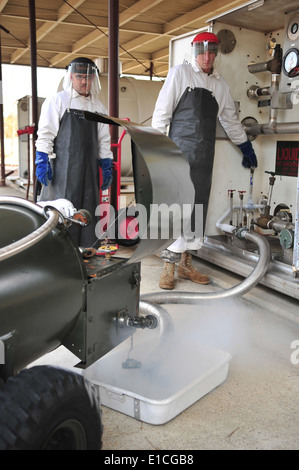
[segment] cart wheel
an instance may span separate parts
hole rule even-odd
[[[38,366],[21,371],[16,377],[9,377],[3,389],[0,389],[0,450],[101,450],[102,441],[102,427],[98,397],[95,388],[80,375],[66,370],[47,366]]]

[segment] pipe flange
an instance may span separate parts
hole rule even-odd
[[[236,236],[240,239],[245,239],[245,232],[246,234],[249,230],[245,227],[242,227],[238,228],[236,232]]]
[[[251,116],[246,116],[241,122],[241,123],[243,126],[246,133],[249,131],[251,126],[258,124],[258,122],[255,118]],[[257,135],[255,135],[248,133],[248,135],[247,136],[250,141],[254,141],[257,137]]]

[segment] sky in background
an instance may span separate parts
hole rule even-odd
[[[3,106],[4,118],[10,114],[16,113],[17,105],[17,101],[27,95],[32,95],[31,80],[31,68],[27,66],[12,65],[2,64],[2,80],[3,102]],[[61,80],[65,74],[65,69],[38,68],[37,69],[37,91],[38,97],[45,98],[55,93]]]
[[[5,138],[5,157],[6,161],[10,161],[14,164],[18,161],[19,147],[19,138],[17,134],[18,120],[18,101],[26,96],[32,96],[31,75],[31,67],[27,66],[2,64],[1,68],[2,72],[2,84],[3,106],[4,125],[6,129],[10,129],[9,137]],[[47,98],[57,92],[62,79],[65,75],[65,69],[43,68],[37,67],[37,94],[39,98]],[[9,127],[8,123],[13,122],[13,127]],[[149,79],[149,77],[141,77],[145,79]],[[28,125],[33,124],[29,121]],[[12,116],[13,120],[9,117]]]
[[[2,64],[2,80],[3,102],[3,107],[4,117],[17,112],[17,101],[27,95],[32,96],[31,81],[31,66],[25,66]],[[65,69],[44,68],[38,67],[37,70],[37,93],[39,98],[45,98],[54,94],[57,90],[61,80],[65,75]],[[140,79],[149,80],[149,77],[136,77],[133,75],[131,76]],[[159,80],[159,79],[153,76],[153,80]]]
[[[32,96],[31,77],[31,67],[25,66],[2,64],[2,84],[3,106],[4,126],[11,131],[11,135],[8,131],[9,137],[5,138],[5,164],[18,165],[20,149],[19,150],[20,140],[17,134],[18,120],[17,121],[18,111],[18,100],[28,95]],[[39,98],[45,98],[52,95],[56,92],[61,81],[65,74],[65,69],[37,68],[37,93]],[[13,121],[6,120],[9,116],[13,116]],[[14,122],[13,127],[9,127],[8,122]]]

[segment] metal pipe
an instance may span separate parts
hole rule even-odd
[[[244,195],[245,191],[238,191],[239,193],[240,202],[240,206],[238,216],[238,226],[242,226],[243,209],[243,203]]]
[[[296,201],[297,199],[296,206],[296,210],[297,218],[295,226],[294,234],[294,238],[293,259],[293,268],[294,272],[299,272],[299,222],[298,218],[299,208],[299,176],[297,179],[297,196]]]
[[[174,327],[173,322],[168,312],[164,308],[159,305],[156,305],[147,301],[141,300],[139,304],[140,313],[147,315],[154,315],[158,320],[158,326],[160,331],[160,335],[164,337],[174,332]]]
[[[266,135],[279,134],[295,134],[299,133],[299,122],[277,123],[277,118],[278,108],[271,106],[270,111],[269,122],[265,124],[260,124],[256,123],[245,126],[244,127],[245,132],[250,135],[255,136],[262,134]],[[271,76],[271,85],[269,89],[265,88],[258,88],[252,87],[248,90],[247,94],[250,98],[255,97],[252,95],[257,95],[262,92],[262,90],[266,91],[267,89],[273,100],[273,95],[279,93],[279,75],[274,73]]]
[[[119,118],[119,0],[109,0],[108,4],[109,8],[108,25],[109,30],[108,45],[109,58],[108,67],[108,91],[109,111],[109,115],[116,118]],[[115,208],[117,207],[117,186],[116,181],[117,181],[115,168],[113,174],[113,179],[110,194],[111,200],[110,204]],[[118,141],[118,126],[113,125],[110,126],[111,144],[117,145]],[[112,151],[114,155],[114,161],[117,161],[116,154],[117,150],[115,146],[112,145]]]
[[[277,74],[272,74],[271,79],[271,88],[270,86],[271,92],[271,100],[270,117],[268,125],[271,129],[272,126],[275,129],[277,125],[277,116],[278,110],[276,106],[273,106],[273,96],[279,92],[279,78]]]
[[[254,124],[245,126],[245,130],[249,135],[256,136],[262,134],[266,135],[281,134],[299,134],[299,122],[289,123],[276,123],[275,126],[273,122],[270,124]]]
[[[218,228],[225,233],[231,233],[231,234],[235,233],[236,229],[236,228],[234,225],[230,224],[224,224],[223,222],[227,217],[230,213],[231,209],[230,207],[220,218],[216,223],[216,227]],[[232,209],[239,208],[239,206],[233,206]]]
[[[251,73],[256,73],[260,72],[269,71],[273,74],[278,75],[280,74],[282,62],[282,50],[280,44],[277,44],[274,50],[274,54],[272,59],[266,62],[248,64],[248,71]]]
[[[243,295],[253,288],[263,277],[267,271],[270,262],[271,254],[269,245],[266,239],[260,235],[249,231],[248,232],[244,231],[244,237],[245,239],[254,243],[258,246],[260,256],[256,266],[250,275],[238,285],[224,291],[218,292],[199,293],[179,291],[175,292],[155,293],[143,294],[140,299],[143,300],[159,304],[167,303],[170,304],[193,304],[199,301],[212,300],[218,300],[231,297]]]
[[[243,127],[248,135],[256,136],[262,134],[268,135],[277,134],[295,134],[299,133],[299,122],[281,123],[277,123],[277,119],[278,107],[272,105],[273,97],[277,97],[279,92],[279,85],[281,57],[281,50],[278,46],[275,55],[275,60],[258,64],[252,64],[248,65],[249,72],[253,73],[268,70],[272,71],[271,78],[271,86],[268,88],[260,88],[253,85],[247,92],[248,97],[254,99],[262,95],[267,94],[271,94],[271,104],[269,122],[266,124],[254,124]]]
[[[229,233],[234,234],[236,231],[236,226],[228,224],[223,223],[223,222],[227,217],[230,213],[231,209],[230,207],[220,218],[216,223],[216,227],[222,231],[226,233]],[[257,209],[264,209],[266,205],[260,204],[248,204],[244,205],[244,210],[248,210],[252,212],[252,210]],[[239,209],[241,207],[238,205],[233,205],[233,210]]]
[[[35,147],[35,143],[37,136],[38,114],[37,72],[37,57],[36,34],[36,27],[35,4],[35,0],[29,0],[29,9],[30,31],[30,44],[31,66],[31,74],[32,96],[32,115],[31,117],[34,128],[34,132],[32,135],[32,151],[33,173],[33,187],[35,184],[36,179],[35,170],[35,156],[36,152]],[[28,188],[30,185],[31,177],[30,172],[31,174],[30,167],[28,169]],[[29,140],[29,133],[28,138]]]
[[[253,99],[257,100],[258,98],[262,96],[266,96],[270,95],[270,92],[271,88],[269,87],[264,87],[264,88],[254,85],[250,87],[247,92],[247,96],[251,99]]]
[[[285,221],[278,219],[273,218],[267,223],[268,228],[273,229],[274,231],[278,233],[285,229],[288,230],[295,230],[295,224],[290,222]]]
[[[0,204],[6,204],[19,205],[28,209],[40,215],[44,215],[44,209],[40,206],[28,200],[23,199],[23,198],[12,196],[0,196]]]
[[[230,199],[229,211],[230,217],[230,223],[232,226],[233,222],[233,194],[235,190],[228,190],[229,195]]]
[[[260,63],[248,64],[248,71],[251,73],[257,73],[266,71],[270,70],[268,68],[268,62],[262,62]]]

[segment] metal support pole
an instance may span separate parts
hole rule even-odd
[[[109,106],[109,116],[119,118],[119,0],[109,0],[109,17],[108,21],[109,31],[109,47],[108,51],[109,55],[108,84]],[[111,188],[111,198],[110,203],[115,209],[117,206],[117,186],[116,184],[117,178],[114,170],[113,181]],[[118,126],[113,125],[110,127],[111,143],[114,144],[118,144]],[[116,160],[116,156],[117,148],[113,146],[112,150],[114,154],[114,160]]]
[[[32,93],[32,124],[34,127],[34,132],[32,135],[32,150],[33,172],[33,186],[35,186],[36,177],[35,176],[35,143],[37,136],[36,132],[38,123],[38,108],[37,85],[37,58],[36,35],[36,29],[35,6],[35,0],[29,0],[29,7],[30,29],[30,42],[31,64],[31,71]],[[30,168],[28,168],[28,186],[30,183],[31,178],[30,175]]]
[[[150,74],[150,80],[152,80],[153,76],[153,70],[154,70],[153,66],[153,62],[151,60],[150,65],[150,70],[149,68]]]
[[[299,276],[299,174],[298,172],[297,183],[297,191],[296,212],[295,223],[294,238],[294,242],[293,261],[293,268],[294,276],[297,277]]]

